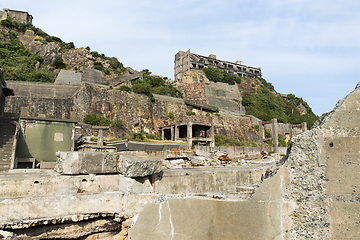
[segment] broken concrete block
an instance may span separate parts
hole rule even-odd
[[[193,156],[189,157],[190,160],[192,165],[198,166],[202,166],[206,165],[206,161],[205,157],[197,156]]]
[[[116,173],[120,173],[128,177],[141,177],[151,175],[160,172],[161,168],[161,158],[156,156],[132,154],[125,154],[105,152],[60,152],[58,155],[57,165],[56,170],[62,174],[95,174]]]
[[[122,154],[120,157],[119,166],[118,164],[119,169],[118,169],[120,173],[127,177],[141,177],[151,175],[160,172],[161,168],[161,159],[155,156],[144,155]]]

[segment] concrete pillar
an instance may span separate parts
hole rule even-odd
[[[277,119],[272,119],[272,138],[274,150],[274,153],[279,153],[278,140],[278,128]]]
[[[215,147],[214,131],[214,125],[212,124],[210,128],[210,139],[211,137],[210,147]]]
[[[301,124],[302,128],[302,132],[308,131],[307,130],[307,122],[302,122]]]
[[[164,128],[161,129],[161,135],[163,141],[164,139]]]
[[[261,151],[265,151],[264,135],[264,128],[263,123],[261,120],[259,123],[259,133],[260,137]]]
[[[174,141],[175,138],[174,133],[175,133],[174,130],[174,126],[170,126],[171,132],[171,141]]]
[[[189,150],[192,146],[192,122],[188,122],[187,125],[187,139]]]
[[[97,146],[103,146],[103,129],[99,129],[98,132],[98,139]]]
[[[98,137],[97,146],[103,146],[103,130],[109,129],[109,127],[101,126],[94,126],[91,128],[98,130]]]
[[[175,136],[174,141],[177,141],[179,137],[179,126],[177,124],[173,127],[175,127],[174,131],[175,129]]]

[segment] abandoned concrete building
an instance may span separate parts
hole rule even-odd
[[[32,23],[33,17],[32,15],[31,15],[27,12],[15,10],[12,10],[7,8],[3,8],[3,11],[0,11],[0,20],[5,20],[3,19],[9,18],[10,20],[25,23]]]
[[[188,71],[193,70],[197,70],[202,69],[207,67],[216,68],[223,70],[233,75],[240,77],[261,77],[262,75],[260,67],[258,68],[243,65],[242,61],[236,61],[235,63],[221,60],[217,59],[216,55],[210,54],[208,57],[192,53],[191,54],[190,49],[186,52],[180,51],[175,55],[174,68],[175,81],[181,81],[183,74]]]
[[[213,148],[215,146],[214,133],[214,128],[213,124],[209,123],[199,122],[187,122],[185,123],[180,123],[167,126],[160,128],[163,141],[164,140],[179,141],[184,141],[188,143],[189,147],[193,146],[193,144],[200,145],[209,145]]]

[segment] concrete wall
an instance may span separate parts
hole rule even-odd
[[[230,85],[225,83],[217,82],[219,83],[211,82],[210,83],[210,84],[205,86],[205,93],[206,97],[208,100],[209,105],[213,106],[233,112],[238,112],[244,114],[245,114],[245,110],[243,106],[240,104],[242,99],[238,88],[237,85]]]
[[[73,150],[73,136],[75,123],[72,121],[64,121],[52,119],[30,118],[23,118],[20,120],[21,128],[21,132],[18,141],[16,152],[16,158],[34,158],[38,161],[56,161],[56,151],[69,151]]]
[[[140,214],[136,223],[130,230],[129,236],[134,240],[141,239],[155,239],[159,240],[164,239],[202,239],[207,240],[214,239],[281,239],[282,233],[280,212],[281,212],[280,189],[280,177],[279,176],[263,181],[260,187],[256,192],[253,198],[247,201],[236,200],[230,201],[195,198],[190,198],[164,199],[163,201],[147,204]]]
[[[261,148],[259,147],[242,147],[228,146],[230,147],[224,146],[214,147],[206,146],[202,146],[198,145],[200,146],[195,146],[195,150],[199,150],[209,152],[213,152],[217,151],[221,152],[225,152],[231,155],[243,154],[254,153],[259,153],[261,152]],[[279,154],[286,154],[287,150],[287,147],[279,147]],[[272,151],[274,151],[273,147],[267,147],[266,150],[267,152]]]
[[[8,87],[14,89],[15,96],[20,97],[27,97],[35,99],[36,98],[47,98],[66,99],[71,97],[74,93],[80,89],[80,86],[62,85],[58,85],[50,83],[29,82],[15,81],[8,81]]]

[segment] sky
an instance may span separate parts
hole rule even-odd
[[[360,59],[360,0],[354,0],[260,0],[171,0],[105,0],[101,1],[89,0],[64,0],[60,1],[44,0],[1,0],[0,7],[29,12],[34,18],[32,24],[51,35],[59,37],[66,42],[74,42],[76,47],[90,46],[92,51],[97,51],[111,57],[116,57],[125,65],[137,70],[148,69],[154,74],[168,77],[174,80],[174,56],[179,51],[187,51],[206,56],[214,53],[218,59],[233,62],[240,60],[246,65],[254,67],[261,67],[264,79],[273,84],[278,93],[291,93],[303,98],[310,106],[315,114],[319,115],[332,110],[337,102],[353,90],[359,81],[358,74]]]

